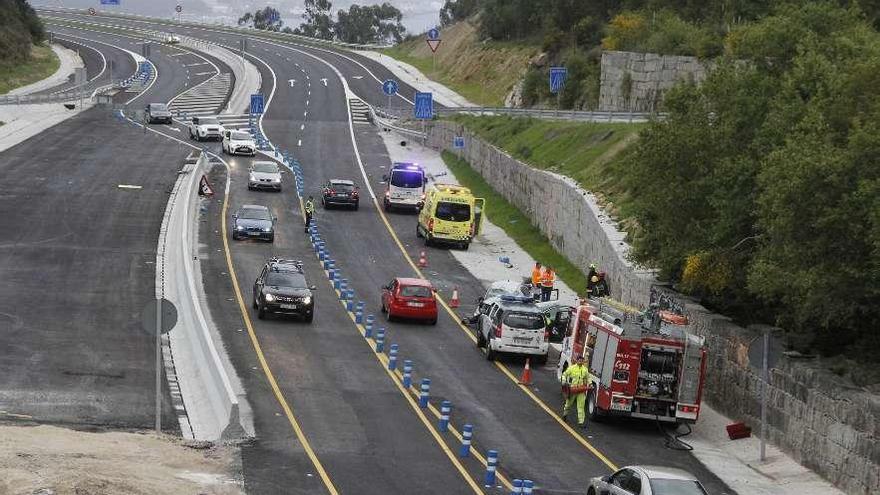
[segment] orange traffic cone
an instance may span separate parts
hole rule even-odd
[[[530,358],[527,358],[522,374],[521,378],[519,383],[525,385],[531,385],[531,375],[530,362]]]
[[[456,286],[453,291],[452,296],[450,302],[450,307],[454,308],[458,308],[460,304],[458,290]]]
[[[422,268],[427,267],[428,264],[427,259],[426,253],[423,249],[420,253],[420,256],[418,262],[418,266]]]

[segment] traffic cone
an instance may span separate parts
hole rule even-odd
[[[519,383],[525,385],[531,385],[531,375],[530,362],[530,358],[527,358],[522,374],[521,378]]]
[[[427,267],[428,263],[427,260],[426,253],[423,249],[420,253],[420,256],[418,262],[418,266],[421,268]]]
[[[452,296],[450,302],[450,307],[454,308],[458,308],[460,304],[458,290],[456,286],[453,291]]]

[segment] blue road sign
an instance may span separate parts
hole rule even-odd
[[[433,106],[432,93],[428,92],[416,92],[414,100],[414,117],[417,119],[433,119]]]
[[[433,41],[440,40],[440,33],[439,29],[435,28],[433,28],[427,31],[427,40],[431,40]]]
[[[120,0],[100,0],[100,4],[103,5],[120,5]]]
[[[567,75],[567,69],[564,67],[550,67],[550,92],[554,94],[558,93],[564,86]]]
[[[269,20],[270,23],[274,23],[278,21],[280,16],[279,12],[274,10],[273,9],[270,13]]]
[[[250,114],[263,114],[264,110],[264,94],[252,94],[250,104]]]
[[[453,141],[453,145],[454,149],[464,149],[465,145],[465,141],[463,136],[454,136]]]
[[[382,84],[382,88],[384,93],[388,96],[392,96],[396,94],[398,90],[398,85],[397,81],[390,79],[386,79]]]

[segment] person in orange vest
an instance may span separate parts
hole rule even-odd
[[[555,273],[552,266],[547,266],[544,270],[541,275],[541,301],[549,301],[553,288],[555,281]]]
[[[531,282],[534,287],[539,287],[541,279],[542,271],[542,267],[540,262],[536,262],[531,274]]]

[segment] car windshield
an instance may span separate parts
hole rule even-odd
[[[653,495],[707,495],[706,491],[702,487],[699,482],[691,480],[655,479],[651,479],[650,483]]]
[[[264,209],[256,208],[244,208],[239,211],[238,217],[243,219],[266,220],[271,220],[271,216],[268,210]]]
[[[510,312],[505,315],[503,319],[503,324],[510,328],[527,329],[539,329],[544,328],[545,323],[542,315],[529,313],[522,313]]]
[[[306,282],[304,277],[301,273],[283,272],[270,272],[266,281],[266,285],[271,286],[298,288],[306,288]]]
[[[269,163],[263,162],[261,163],[255,163],[253,166],[253,171],[261,173],[277,173],[279,168],[273,163]]]
[[[231,139],[236,140],[250,140],[251,138],[250,134],[245,132],[232,132],[230,136]]]
[[[471,210],[469,204],[445,202],[442,201],[437,204],[435,216],[440,220],[458,222],[470,221],[470,214]]]
[[[350,184],[338,183],[330,183],[330,189],[339,192],[349,192],[353,190],[354,186]]]
[[[150,107],[151,111],[166,111],[168,107],[164,104],[158,103],[160,104],[151,104]]]
[[[400,295],[404,297],[417,297],[428,298],[432,296],[430,288],[423,286],[402,286],[400,290]]]
[[[392,173],[390,182],[392,186],[406,188],[419,188],[423,187],[424,179],[423,171],[394,170]]]
[[[199,124],[202,125],[219,125],[219,121],[215,118],[209,117],[203,117],[199,119]]]

